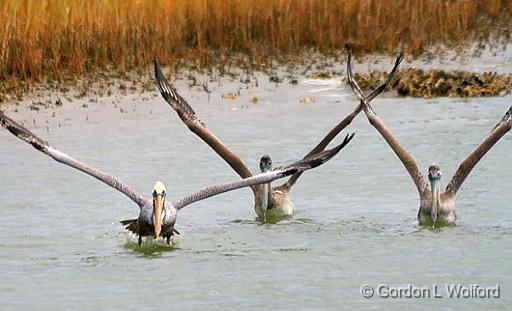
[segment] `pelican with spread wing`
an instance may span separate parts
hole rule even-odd
[[[171,236],[178,233],[174,228],[178,211],[184,207],[193,203],[225,192],[244,187],[250,187],[261,184],[269,183],[274,180],[295,174],[321,165],[329,160],[334,156],[345,146],[346,142],[333,148],[296,162],[290,165],[270,170],[260,174],[236,181],[207,187],[176,201],[171,202],[167,201],[167,192],[164,184],[160,181],[155,184],[152,194],[152,199],[145,198],[115,177],[94,168],[60,151],[38,137],[27,129],[5,115],[0,110],[0,124],[18,138],[28,143],[41,152],[49,156],[58,162],[67,165],[85,173],[118,190],[137,204],[140,208],[138,218],[120,221],[126,228],[138,236],[138,244],[142,244],[142,237],[149,236],[156,238],[162,236],[169,243]]]
[[[179,117],[187,127],[207,144],[242,178],[248,178],[254,175],[241,159],[232,151],[211,131],[206,126],[196,115],[194,111],[184,98],[179,95],[176,90],[168,81],[162,72],[156,59],[154,63],[155,69],[155,77],[158,89],[163,97],[167,102],[177,113]],[[291,176],[287,182],[277,187],[272,187],[270,182],[251,187],[254,197],[254,209],[259,218],[263,220],[272,219],[277,219],[292,215],[293,211],[293,205],[290,199],[289,194],[291,189],[303,172],[297,172]],[[316,154],[323,151],[327,146],[343,129],[349,125],[362,109],[362,105],[358,105],[358,107],[331,130],[310,152],[306,154],[305,158]],[[402,53],[397,58],[394,67],[386,79],[373,91],[368,96],[369,100],[373,99],[384,90],[391,80],[402,59]],[[270,156],[265,155],[260,158],[260,173],[267,172],[272,169],[272,160]],[[346,135],[341,146],[344,146],[349,143],[353,136],[354,135]]]
[[[419,168],[411,154],[400,144],[398,140],[391,132],[381,120],[370,105],[368,99],[354,79],[352,72],[351,58],[350,53],[347,65],[348,80],[353,90],[363,106],[363,109],[371,125],[380,133],[403,164],[413,180],[419,194],[420,200],[420,206],[418,214],[418,220],[421,225],[441,225],[452,224],[456,221],[455,200],[456,195],[462,184],[479,161],[499,140],[503,136],[511,129],[512,123],[512,107],[508,110],[500,121],[477,148],[461,163],[444,192],[441,192],[440,181],[442,175],[440,168],[437,164],[432,164],[428,170],[428,176],[429,184],[426,183]]]

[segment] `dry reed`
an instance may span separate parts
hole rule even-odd
[[[412,54],[418,54],[433,44],[456,44],[499,37],[508,40],[511,26],[512,4],[505,0],[448,1],[432,0],[251,0],[155,0],[151,1],[133,0],[0,0],[0,81],[17,80],[33,81],[45,76],[60,79],[97,69],[113,69],[121,71],[146,65],[155,57],[168,64],[182,62],[204,65],[214,60],[221,61],[236,53],[247,55],[254,62],[262,61],[274,55],[293,55],[307,47],[326,53],[335,51],[348,44],[361,53],[372,52],[390,52],[402,48]]]

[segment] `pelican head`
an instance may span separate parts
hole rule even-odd
[[[433,164],[429,167],[428,178],[431,186],[432,196],[432,201],[431,218],[435,224],[438,214],[438,210],[440,202],[439,203],[440,197],[440,180],[442,175],[439,165]]]
[[[267,172],[271,170],[272,170],[272,160],[270,156],[266,155],[265,155],[261,157],[260,162],[260,171],[263,173]]]
[[[165,186],[162,182],[158,181],[155,185],[153,189],[153,216],[154,232],[155,238],[158,238],[161,232],[162,222],[162,214],[164,206],[166,195],[166,190]]]
[[[439,165],[435,164],[433,164],[429,167],[429,171],[428,176],[430,182],[432,183],[432,181],[438,181],[440,180],[442,175]]]

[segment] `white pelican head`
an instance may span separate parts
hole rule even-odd
[[[166,195],[166,190],[165,186],[161,181],[157,181],[153,189],[153,216],[154,232],[155,238],[158,238],[161,232],[162,222],[162,212],[164,207]]]

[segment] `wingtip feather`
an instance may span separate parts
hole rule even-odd
[[[10,132],[17,137],[31,144],[35,148],[39,150],[44,152],[48,148],[48,144],[24,127],[5,115],[2,110],[0,113],[0,124]]]

